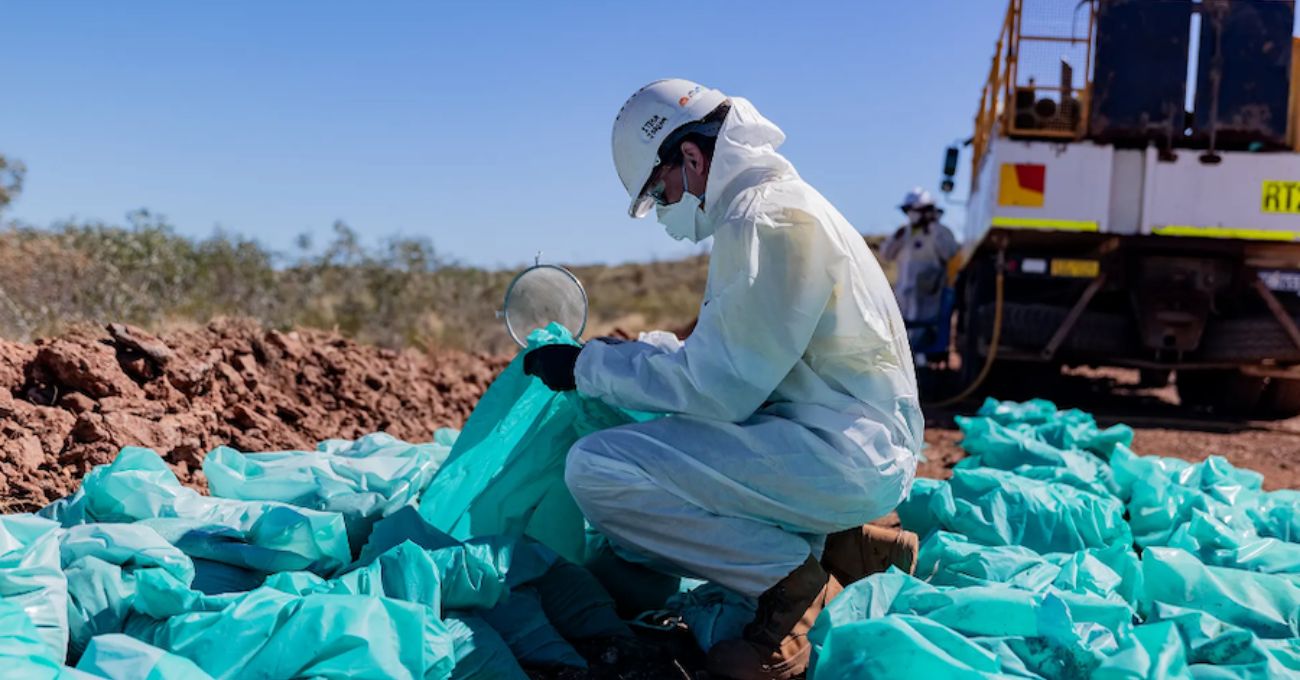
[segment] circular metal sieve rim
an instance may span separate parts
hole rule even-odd
[[[585,288],[577,276],[567,269],[558,265],[546,264],[536,264],[525,269],[514,277],[508,287],[504,297],[503,307],[499,315],[503,318],[509,334],[514,341],[521,347],[527,347],[526,339],[521,338],[511,322],[509,311],[511,295],[517,283],[527,274],[538,269],[551,269],[559,271],[572,281],[582,296],[582,307],[583,311],[581,327],[573,332],[575,339],[580,338],[586,327],[589,317],[589,301]]]

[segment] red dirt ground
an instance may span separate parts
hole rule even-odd
[[[202,488],[201,459],[210,448],[224,444],[246,451],[313,448],[318,441],[331,438],[353,438],[378,430],[413,441],[427,440],[436,427],[460,426],[506,360],[451,352],[428,355],[410,350],[401,352],[360,345],[333,333],[308,330],[280,332],[238,320],[219,320],[201,329],[155,337],[136,329],[114,324],[104,329],[86,328],[29,345],[0,340],[0,512],[29,511],[72,492],[83,475],[94,465],[109,462],[124,445],[146,446],[163,455],[184,482]]]

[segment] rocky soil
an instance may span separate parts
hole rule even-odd
[[[25,345],[0,339],[0,513],[32,510],[74,491],[81,477],[94,465],[109,462],[124,445],[152,447],[170,463],[182,481],[203,489],[200,461],[208,450],[222,444],[246,451],[314,448],[318,440],[353,437],[380,430],[413,441],[426,440],[436,427],[460,426],[506,360],[451,352],[429,355],[412,350],[396,351],[361,345],[333,333],[303,330],[282,333],[239,320],[219,320],[199,329],[154,336],[124,325],[78,329],[62,336]]]

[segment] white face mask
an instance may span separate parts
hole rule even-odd
[[[699,235],[700,231],[699,221],[703,218],[703,212],[700,208],[701,202],[699,197],[689,192],[688,187],[685,164],[682,168],[683,180],[683,193],[681,198],[678,202],[665,206],[656,206],[657,221],[664,226],[668,235],[677,240],[689,240],[696,243],[702,240]]]

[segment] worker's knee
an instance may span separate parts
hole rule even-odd
[[[622,492],[630,488],[634,478],[638,476],[627,463],[618,459],[618,452],[611,439],[614,435],[609,431],[602,431],[583,437],[572,446],[566,458],[565,471],[565,483],[571,494],[585,512],[589,515],[612,503],[616,503]]]
[[[598,443],[599,432],[580,439],[571,447],[567,455],[565,465],[565,482],[568,489],[580,506],[584,507],[589,504],[591,492],[603,483],[598,460],[605,448]]]

